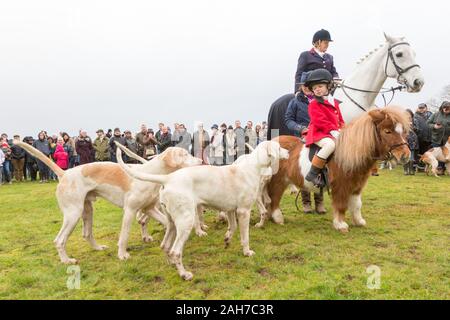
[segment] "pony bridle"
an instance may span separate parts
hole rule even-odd
[[[405,143],[396,144],[391,146],[385,157],[386,160],[391,160],[394,156],[392,152],[396,149],[402,147],[402,146],[407,145],[408,147],[408,143],[404,142]]]
[[[386,58],[385,73],[386,77],[390,77],[387,72],[389,61],[390,59],[398,74],[397,79],[398,83],[400,83],[406,85],[406,79],[403,78],[403,81],[401,78],[403,74],[414,68],[420,68],[420,65],[416,64],[410,66],[405,68],[400,67],[397,63],[393,54],[392,49],[396,47],[401,45],[405,45],[409,46],[411,45],[407,42],[400,42],[390,46],[388,49],[387,60]]]
[[[394,150],[406,145],[407,147],[408,145],[408,144],[405,140],[405,142],[397,144],[392,145],[389,149],[384,155],[385,156],[374,157],[374,160],[390,161],[394,156],[393,152]],[[380,133],[376,128],[376,134],[378,138],[379,143],[381,143],[382,139]]]

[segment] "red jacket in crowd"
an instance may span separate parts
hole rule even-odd
[[[69,162],[69,158],[68,154],[64,149],[62,145],[57,145],[56,148],[55,153],[54,151],[53,157],[56,163],[60,168],[64,170],[68,168]]]
[[[333,138],[333,136],[329,133],[332,131],[341,129],[344,125],[344,121],[339,107],[339,103],[336,99],[334,106],[327,101],[320,98],[314,98],[310,103],[308,107],[308,111],[310,118],[310,122],[306,139],[306,146],[308,147],[326,137]]]

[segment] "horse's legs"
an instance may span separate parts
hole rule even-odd
[[[345,219],[345,214],[346,208],[344,207],[333,204],[333,225],[335,229],[343,233],[347,233],[349,228],[348,224],[344,221]]]
[[[361,212],[362,203],[361,198],[361,194],[357,194],[359,195],[352,195],[349,200],[348,205],[349,210],[352,215],[353,222],[355,226],[359,226],[363,227],[366,226],[366,222],[363,218]]]

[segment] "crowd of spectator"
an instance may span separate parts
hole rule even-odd
[[[409,109],[406,109],[410,116],[411,126],[412,130],[409,132],[408,139],[408,144],[411,151],[411,162],[404,167],[405,175],[412,175],[417,171],[422,171],[426,168],[420,162],[418,158],[431,148],[444,146],[450,134],[450,101],[444,101],[437,112],[433,113],[428,110],[428,106],[424,103],[419,104],[415,112]],[[440,163],[438,169],[438,174],[444,174],[445,170],[444,163]]]
[[[205,129],[202,123],[197,123],[195,132],[190,133],[184,124],[175,123],[172,129],[161,122],[156,132],[143,124],[135,135],[129,129],[122,132],[120,128],[110,129],[105,132],[102,128],[97,130],[95,139],[91,138],[85,130],[80,130],[77,136],[72,137],[67,132],[61,132],[56,135],[50,135],[44,130],[38,133],[36,139],[31,136],[24,137],[22,141],[31,145],[53,160],[58,166],[64,170],[92,162],[110,161],[117,162],[116,153],[117,148],[116,141],[145,159],[149,159],[153,156],[161,153],[171,146],[182,147],[193,155],[202,159],[204,163],[218,166],[232,163],[240,156],[249,152],[248,144],[254,149],[260,142],[267,140],[267,122],[254,126],[250,120],[243,128],[240,121],[235,121],[234,126],[225,124],[218,125],[214,124],[209,131]],[[0,139],[0,184],[12,184],[13,179],[18,182],[26,180],[37,181],[43,183],[53,180],[57,180],[57,176],[43,163],[28,153],[21,147],[13,144],[13,139],[21,139],[20,135],[14,135],[11,140],[5,132]],[[128,163],[138,163],[135,159],[124,156],[124,160]]]

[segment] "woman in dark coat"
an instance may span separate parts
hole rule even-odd
[[[298,92],[301,79],[301,77],[304,72],[308,72],[312,71],[316,69],[325,69],[329,71],[332,75],[334,79],[340,78],[334,65],[333,56],[325,52],[328,50],[329,43],[333,41],[330,34],[327,30],[321,29],[314,34],[312,42],[313,48],[308,51],[302,52],[299,57],[298,62],[297,69],[295,77],[295,85],[294,92]]]
[[[93,152],[93,148],[91,139],[88,137],[86,132],[82,131],[79,138],[77,139],[76,146],[76,151],[80,158],[80,162],[79,164],[81,165],[93,162],[93,158],[92,156]]]

